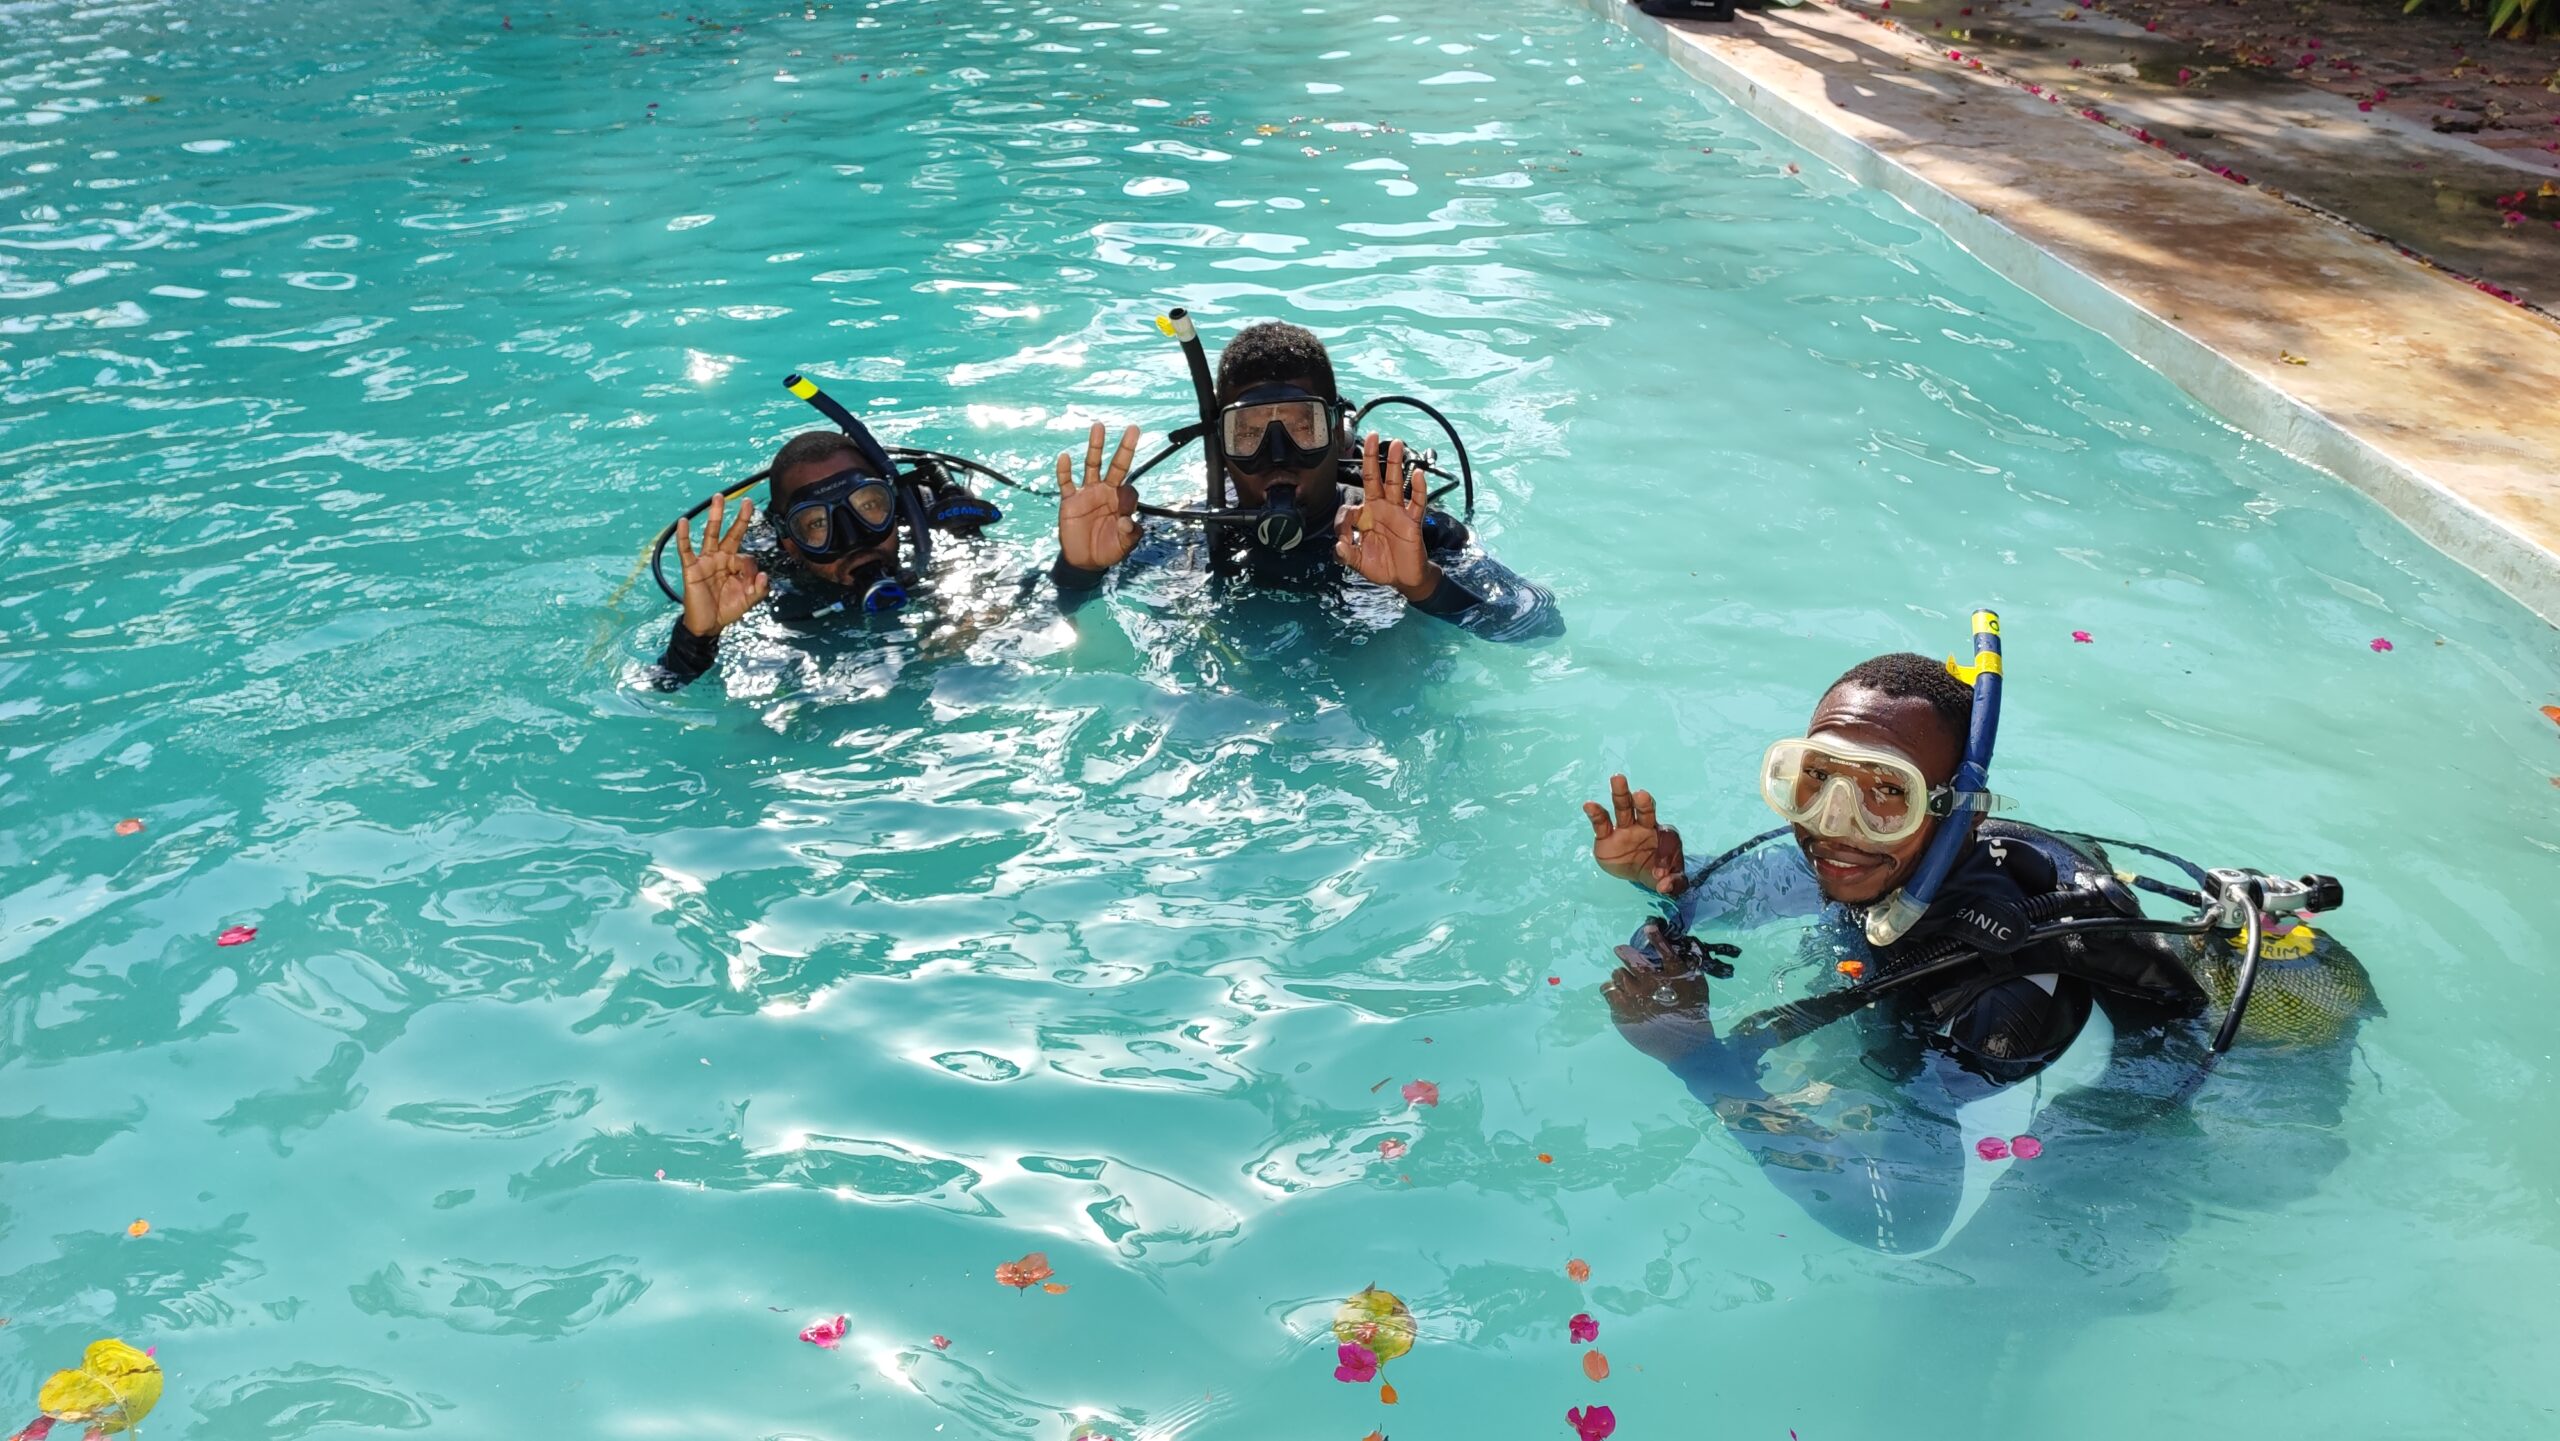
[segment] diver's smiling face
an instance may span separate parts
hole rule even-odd
[[[1812,717],[1807,733],[1873,748],[1897,751],[1909,757],[1933,788],[1950,783],[1961,760],[1963,743],[1926,699],[1889,695],[1861,686],[1842,685],[1825,694]],[[1860,838],[1819,835],[1800,824],[1791,828],[1827,899],[1851,905],[1871,905],[1896,889],[1916,866],[1940,822],[1934,819],[1924,822],[1913,835],[1884,850]]]
[[[851,587],[862,573],[896,565],[900,535],[894,529],[880,544],[824,561],[814,560],[789,537],[786,526],[782,544],[806,572],[841,587]],[[773,513],[778,523],[788,517],[790,505],[813,486],[849,468],[869,474],[871,469],[848,454],[841,454],[798,464],[778,476]]]
[[[1336,459],[1343,439],[1337,425],[1334,448],[1316,465],[1302,469],[1274,469],[1250,476],[1230,463],[1225,468],[1243,509],[1260,508],[1273,485],[1295,484],[1302,512],[1329,521],[1336,507],[1330,498],[1338,480]],[[1317,396],[1325,393],[1319,381],[1310,375],[1296,375],[1274,383]],[[1221,405],[1233,403],[1234,396],[1221,396]]]

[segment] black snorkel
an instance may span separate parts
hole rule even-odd
[[[1185,309],[1177,307],[1155,321],[1158,329],[1181,345],[1195,394],[1198,422],[1172,431],[1164,448],[1136,466],[1126,479],[1132,483],[1197,440],[1203,444],[1207,475],[1205,508],[1184,510],[1139,503],[1138,514],[1204,525],[1211,528],[1213,571],[1230,564],[1237,539],[1249,535],[1270,550],[1294,550],[1322,529],[1323,517],[1311,525],[1297,506],[1293,487],[1275,487],[1261,508],[1237,509],[1228,484],[1220,405],[1205,350]],[[1336,399],[1350,413],[1341,426],[1342,436],[1356,435],[1361,421],[1382,405],[1403,405],[1426,414],[1448,438],[1461,472],[1455,478],[1437,467],[1433,453],[1409,456],[1406,464],[1443,482],[1429,494],[1435,502],[1454,490],[1462,491],[1466,514],[1471,518],[1476,497],[1471,464],[1464,442],[1446,416],[1426,402],[1402,394],[1377,397],[1354,409]],[[1361,482],[1359,459],[1345,451],[1337,451],[1338,483],[1357,489]]]
[[[961,456],[921,448],[883,446],[856,416],[797,372],[785,378],[784,386],[836,424],[851,440],[864,463],[892,483],[899,497],[899,510],[914,547],[913,574],[922,575],[931,557],[930,481],[925,470],[930,465],[987,479],[1008,488],[1029,493],[1038,492],[987,465]],[[663,555],[677,532],[707,511],[713,502],[708,497],[685,510],[678,519],[662,529],[651,544],[648,561],[655,582],[670,601],[681,604],[681,595],[663,572]],[[770,467],[765,467],[722,489],[721,498],[735,497],[770,479]]]

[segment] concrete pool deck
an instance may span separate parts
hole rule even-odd
[[[1804,149],[1911,208],[2014,283],[2117,343],[2242,430],[2348,481],[2432,544],[2553,624],[2560,624],[2560,403],[2560,328],[2332,220],[2206,170],[1945,57],[1943,49],[1824,4],[1744,14],[1730,25],[1654,20],[1620,0],[1582,1]]]

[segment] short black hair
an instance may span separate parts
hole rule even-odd
[[[1264,321],[1246,327],[1235,335],[1220,352],[1216,385],[1220,403],[1231,403],[1241,392],[1258,385],[1312,379],[1318,392],[1327,400],[1339,400],[1332,362],[1321,340],[1310,330],[1284,321]]]
[[[782,477],[786,472],[811,463],[829,460],[841,455],[856,463],[862,460],[860,451],[850,437],[837,430],[811,430],[796,435],[786,442],[775,455],[768,472],[768,510],[777,508],[785,498],[782,493]]]
[[[1937,714],[1961,749],[1968,737],[1973,705],[1972,689],[1949,672],[1944,663],[1916,653],[1902,652],[1877,656],[1853,667],[1837,680],[1830,690],[1853,686],[1890,696],[1925,700]]]

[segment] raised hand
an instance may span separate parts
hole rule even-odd
[[[1646,791],[1630,791],[1626,776],[1618,773],[1611,778],[1612,809],[1606,810],[1596,803],[1585,803],[1583,809],[1594,830],[1594,859],[1609,875],[1649,886],[1661,895],[1676,896],[1686,889],[1685,856],[1679,832],[1658,822],[1653,797]]]
[[[1439,584],[1440,569],[1429,560],[1424,541],[1424,523],[1430,505],[1428,472],[1406,466],[1406,448],[1400,440],[1388,446],[1382,468],[1377,435],[1364,437],[1361,462],[1362,500],[1357,506],[1344,508],[1336,517],[1337,559],[1369,580],[1395,589],[1411,603],[1426,599]]]
[[[1134,518],[1139,498],[1126,482],[1140,433],[1135,425],[1125,428],[1106,469],[1103,458],[1105,427],[1097,422],[1091,427],[1081,488],[1076,483],[1069,453],[1061,452],[1055,466],[1060,489],[1059,536],[1062,556],[1068,565],[1085,570],[1105,570],[1118,563],[1134,549],[1140,532]]]
[[[1639,1051],[1666,1063],[1676,1063],[1715,1039],[1707,1007],[1709,991],[1707,978],[1685,964],[1666,927],[1658,920],[1647,923],[1643,947],[1621,946],[1615,951],[1620,964],[1601,988],[1618,1033]]]
[[[698,554],[690,540],[690,522],[680,522],[675,535],[682,566],[683,593],[681,625],[691,634],[705,639],[718,635],[767,597],[770,581],[753,560],[739,553],[753,510],[753,501],[741,498],[735,520],[722,530],[727,496],[714,495],[706,520],[702,548]]]

